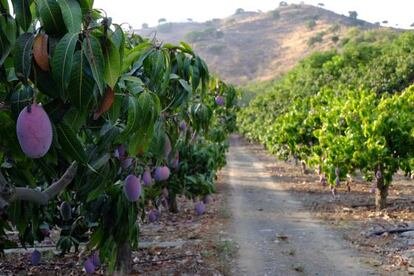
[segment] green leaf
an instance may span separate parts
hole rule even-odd
[[[32,62],[32,50],[34,39],[34,35],[31,33],[25,33],[20,36],[16,42],[15,50],[14,55],[14,60],[16,75],[20,78],[27,79],[30,73],[31,66]]]
[[[15,12],[17,21],[20,27],[26,32],[29,28],[32,22],[32,16],[30,10],[30,1],[28,0],[12,0],[13,7]]]
[[[85,14],[89,12],[92,8],[93,6],[93,2],[95,1],[91,0],[79,0],[80,6],[83,14]]]
[[[83,164],[86,164],[87,158],[85,151],[81,142],[74,131],[68,126],[64,123],[60,123],[57,127],[58,138],[59,144],[62,149],[63,156],[68,156],[72,159],[77,161]],[[71,161],[73,160],[68,160]]]
[[[66,91],[69,83],[73,64],[73,58],[76,45],[78,38],[78,34],[68,33],[62,38],[56,46],[53,54],[52,63],[52,73],[55,80],[60,89],[60,94],[62,99],[66,99],[67,95]]]
[[[93,92],[94,86],[94,81],[85,71],[89,70],[87,62],[82,49],[80,51],[76,51],[74,55],[72,71],[70,81],[68,88],[69,94],[69,98],[74,105],[80,110],[85,111],[89,108],[89,104],[94,96]]]
[[[124,52],[125,46],[124,48],[125,42],[125,37],[124,32],[120,26],[116,24],[114,24],[115,28],[115,30],[112,35],[111,38],[112,41],[119,51],[120,59],[121,64],[123,64]]]
[[[40,21],[47,34],[51,35],[60,34],[64,34],[66,31],[65,25],[63,19],[61,10],[59,4],[54,0],[35,0],[39,8]]]
[[[160,102],[158,97],[154,93],[145,91],[141,93],[138,97],[130,97],[129,102],[128,115],[127,126],[122,135],[127,135],[134,132],[139,131],[144,133],[148,131],[153,126],[155,122],[158,118],[160,113]]]
[[[128,99],[128,112],[127,125],[123,133],[125,137],[137,130],[139,126],[139,119],[138,114],[139,110],[138,105],[138,98],[134,96],[130,96]]]
[[[28,105],[32,103],[34,92],[31,86],[25,85],[23,87],[13,93],[10,100],[11,100],[11,109],[14,117],[17,118],[21,110],[27,106]]]
[[[108,85],[113,89],[116,84],[118,79],[121,72],[121,62],[118,48],[109,40],[108,40],[105,46],[103,51],[105,63],[104,78]]]
[[[63,17],[63,19],[67,28],[68,32],[72,33],[76,33],[80,32],[81,28],[82,18],[82,13],[81,8],[79,4],[76,0],[57,0],[58,3],[61,9]]]
[[[93,76],[102,96],[104,93],[104,78],[105,62],[101,47],[101,45],[99,41],[96,37],[92,36],[87,36],[84,41],[82,47],[91,69]]]
[[[124,100],[125,97],[122,95],[115,94],[115,97],[114,102],[111,107],[107,112],[109,120],[113,123],[114,123],[119,119],[121,112],[121,108],[123,104]]]
[[[8,40],[5,34],[3,33],[2,28],[6,28],[5,24],[3,22],[5,21],[4,18],[0,18],[0,67],[2,66],[4,62],[11,52],[13,48],[13,47]]]

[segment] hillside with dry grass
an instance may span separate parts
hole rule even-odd
[[[156,37],[159,41],[175,43],[185,41],[192,45],[208,63],[213,72],[218,74],[227,81],[238,84],[274,79],[290,69],[300,60],[312,52],[318,50],[326,50],[341,44],[342,40],[351,28],[360,28],[364,29],[377,28],[374,24],[344,16],[321,8],[308,5],[289,5],[266,13],[252,12],[241,12],[224,19],[215,19],[202,23],[193,22],[181,23],[165,23],[153,28],[135,30],[138,34],[148,37]]]

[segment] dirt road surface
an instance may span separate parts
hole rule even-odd
[[[229,195],[229,205],[233,218],[229,229],[230,237],[236,242],[239,247],[237,266],[233,275],[336,275],[377,275],[378,273],[362,262],[361,256],[347,246],[346,242],[333,231],[314,219],[298,200],[294,198],[280,186],[285,180],[281,177],[272,176],[266,169],[264,164],[249,150],[249,146],[236,136],[232,136],[231,141],[231,147],[228,156],[228,164],[223,173],[225,181],[230,184]]]

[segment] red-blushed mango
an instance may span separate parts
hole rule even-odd
[[[53,132],[52,131],[52,126],[49,117],[41,105],[34,104],[25,107],[20,113],[17,120],[16,129],[18,140],[22,150],[28,158],[40,158],[44,156],[49,150],[52,143]]]
[[[163,166],[161,167],[157,167],[155,170],[154,179],[157,181],[164,181],[168,179],[170,174],[170,170],[167,166]]]
[[[35,266],[36,266],[40,263],[41,259],[41,254],[38,250],[34,250],[31,255],[31,264]]]
[[[205,206],[203,202],[201,201],[199,202],[197,202],[195,206],[195,210],[197,215],[199,216],[205,213]]]
[[[141,192],[141,186],[140,179],[138,179],[135,175],[131,174],[126,177],[124,184],[124,192],[129,202],[135,202],[139,199]]]
[[[39,67],[44,71],[49,71],[49,66],[48,45],[48,35],[44,34],[38,34],[34,40],[33,47],[33,55],[34,59]]]

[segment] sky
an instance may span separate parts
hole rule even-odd
[[[221,18],[233,15],[236,9],[241,8],[247,11],[267,11],[272,10],[278,7],[280,1],[264,0],[172,0],[147,0],[143,1],[135,0],[95,0],[94,7],[103,9],[117,23],[128,23],[136,29],[139,29],[144,22],[152,26],[157,25],[160,18],[165,18],[169,22],[182,22],[190,18],[195,21],[203,22],[213,18]],[[414,21],[414,0],[311,0],[307,0],[303,3],[316,5],[323,2],[325,8],[341,14],[348,15],[348,11],[357,11],[359,18],[371,22],[381,22],[385,20],[389,22],[386,26],[405,28],[409,28]],[[300,3],[300,1],[289,0],[288,3]]]

